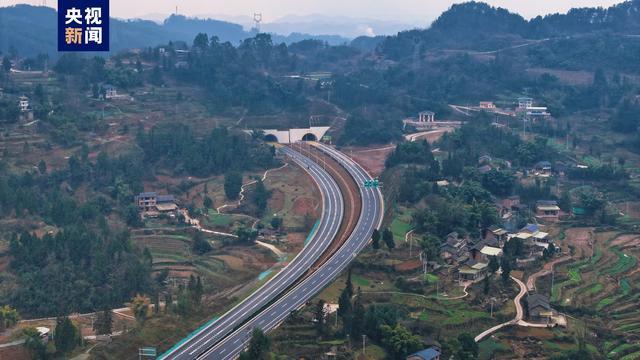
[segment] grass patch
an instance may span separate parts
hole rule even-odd
[[[412,226],[410,222],[405,222],[403,221],[399,218],[395,218],[391,224],[390,228],[393,234],[394,238],[396,242],[403,241],[405,240],[406,233],[411,230]]]
[[[355,284],[361,287],[367,287],[370,285],[370,281],[367,279],[361,276],[357,275],[352,275],[352,279]]]
[[[491,359],[495,353],[506,351],[508,350],[508,347],[498,342],[491,338],[483,341],[479,343],[479,354],[478,359],[484,360]]]

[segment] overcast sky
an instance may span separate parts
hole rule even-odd
[[[177,4],[179,14],[190,15],[217,14],[250,16],[255,12],[262,12],[265,21],[271,21],[287,15],[297,15],[320,14],[333,16],[340,15],[352,17],[364,17],[415,23],[425,19],[426,25],[435,17],[454,3],[463,2],[448,0],[230,0],[110,0],[111,16],[122,18],[140,17],[149,14],[169,14],[174,12]],[[591,7],[598,6],[607,7],[622,1],[618,0],[486,0],[489,4],[506,8],[529,18],[550,13],[564,12],[573,7]],[[44,1],[50,6],[55,6],[56,0],[0,0],[0,5],[5,6],[20,3],[39,5]]]

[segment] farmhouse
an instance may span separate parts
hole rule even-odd
[[[112,85],[108,84],[105,84],[103,87],[104,91],[104,95],[105,99],[109,99],[116,98],[117,96],[117,92],[116,88]]]
[[[29,110],[29,98],[25,96],[20,96],[19,99],[19,108],[21,112],[28,112]]]
[[[541,200],[536,202],[536,218],[543,220],[554,222],[558,221],[559,217],[560,209],[558,206],[556,201],[550,200]]]
[[[551,307],[549,300],[546,296],[539,294],[532,294],[527,296],[527,305],[529,316],[532,321],[545,322],[549,322],[553,317],[557,316],[557,312]]]
[[[162,213],[174,212],[177,208],[175,197],[172,195],[159,195],[155,192],[143,192],[136,196],[135,199],[136,204],[141,211],[148,212],[152,212],[156,211]]]
[[[521,97],[517,99],[518,103],[518,110],[525,110],[528,108],[533,106],[533,99],[529,97]]]

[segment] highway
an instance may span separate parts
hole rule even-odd
[[[202,327],[161,355],[158,359],[195,359],[228,335],[236,328],[275,299],[304,275],[307,270],[314,264],[327,249],[335,237],[340,227],[344,213],[344,201],[339,187],[335,180],[320,166],[305,156],[289,148],[285,147],[278,150],[287,155],[310,174],[316,183],[322,195],[323,211],[315,232],[308,243],[298,255],[284,268],[252,294],[216,320]]]
[[[319,144],[313,145],[331,156],[344,166],[359,186],[362,202],[362,210],[355,228],[344,244],[320,267],[301,282],[281,296],[267,308],[263,310],[205,352],[196,359],[226,360],[235,358],[248,345],[253,328],[260,328],[265,332],[273,329],[286,319],[292,311],[301,307],[311,298],[334,280],[369,242],[373,229],[378,228],[381,222],[383,213],[383,201],[380,191],[376,188],[364,188],[364,181],[371,178],[362,168],[346,156],[330,147]]]

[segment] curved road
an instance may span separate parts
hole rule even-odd
[[[312,160],[293,150],[285,147],[278,150],[288,156],[309,173],[317,184],[322,195],[323,211],[320,221],[311,241],[303,249],[288,265],[261,287],[240,303],[219,318],[207,324],[184,339],[159,357],[159,359],[194,359],[221,340],[253,315],[272,301],[301,277],[326,250],[335,237],[341,224],[344,212],[344,203],[342,195],[336,182],[321,166],[317,166]]]
[[[264,331],[268,331],[278,326],[292,311],[301,307],[312,297],[336,278],[368,243],[374,228],[379,227],[382,220],[383,208],[383,201],[379,189],[363,187],[364,180],[372,178],[360,166],[343,154],[325,145],[315,144],[318,148],[333,157],[346,169],[359,185],[362,202],[362,211],[355,229],[346,241],[326,262],[299,284],[282,296],[270,306],[245,323],[231,334],[197,358],[204,359],[226,360],[235,358],[248,345],[253,328],[260,328]]]

